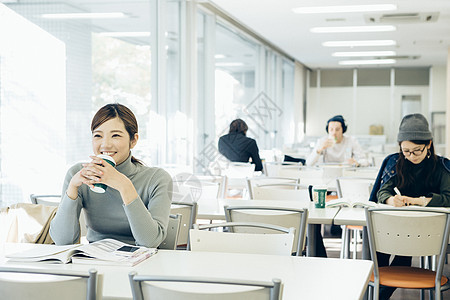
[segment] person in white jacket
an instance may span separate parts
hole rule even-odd
[[[311,166],[320,163],[344,163],[359,166],[367,166],[368,162],[356,138],[343,135],[347,130],[347,125],[342,115],[337,115],[327,120],[326,130],[328,135],[321,138],[316,142],[316,146],[306,160],[306,165]]]

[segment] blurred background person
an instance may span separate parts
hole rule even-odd
[[[240,162],[247,163],[251,158],[251,163],[255,165],[255,171],[262,171],[263,169],[262,163],[259,154],[259,150],[257,144],[255,140],[246,136],[248,129],[247,123],[241,119],[236,119],[231,122],[230,126],[229,133],[221,137],[218,142],[219,152],[232,162]]]
[[[316,142],[316,146],[306,160],[306,165],[311,166],[317,163],[346,163],[358,166],[368,166],[369,164],[356,138],[344,135],[347,130],[347,125],[342,115],[337,115],[327,120],[326,131],[328,135],[321,138]]]

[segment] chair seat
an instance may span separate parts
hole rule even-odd
[[[379,267],[380,281],[380,285],[401,288],[420,289],[435,288],[435,281],[436,273],[430,270],[421,268],[402,266],[391,266],[387,267]],[[448,281],[448,278],[442,275],[441,280],[441,286],[445,285]],[[374,282],[374,275],[372,274],[369,281]]]
[[[361,230],[361,231],[363,230],[363,226],[355,225],[347,225],[347,229],[352,230]]]

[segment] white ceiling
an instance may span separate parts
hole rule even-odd
[[[359,51],[392,50],[396,51],[398,58],[394,65],[378,65],[384,67],[389,66],[421,66],[446,65],[448,52],[450,45],[450,0],[382,0],[378,1],[370,0],[277,0],[209,0],[216,6],[253,31],[281,49],[289,55],[311,68],[349,68],[349,66],[340,66],[337,61],[345,59],[334,57],[330,54],[339,51]],[[302,6],[347,5],[356,4],[397,4],[397,10],[377,13],[295,14],[291,8]],[[364,25],[395,25],[397,30],[392,32],[370,33],[310,33],[310,27],[335,26],[361,26]],[[376,18],[383,14],[424,13],[431,13],[438,12],[438,17],[436,21],[427,22],[391,21],[387,23],[368,23],[369,16]],[[375,40],[378,39],[391,39],[397,42],[396,46],[377,47],[331,48],[323,47],[321,42],[330,41],[353,40]]]

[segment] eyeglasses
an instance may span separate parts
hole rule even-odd
[[[424,145],[424,147],[420,150],[412,150],[414,151],[404,150],[402,148],[402,153],[406,156],[410,156],[412,152],[412,154],[416,155],[414,156],[420,156],[422,154],[426,147],[426,145]]]

